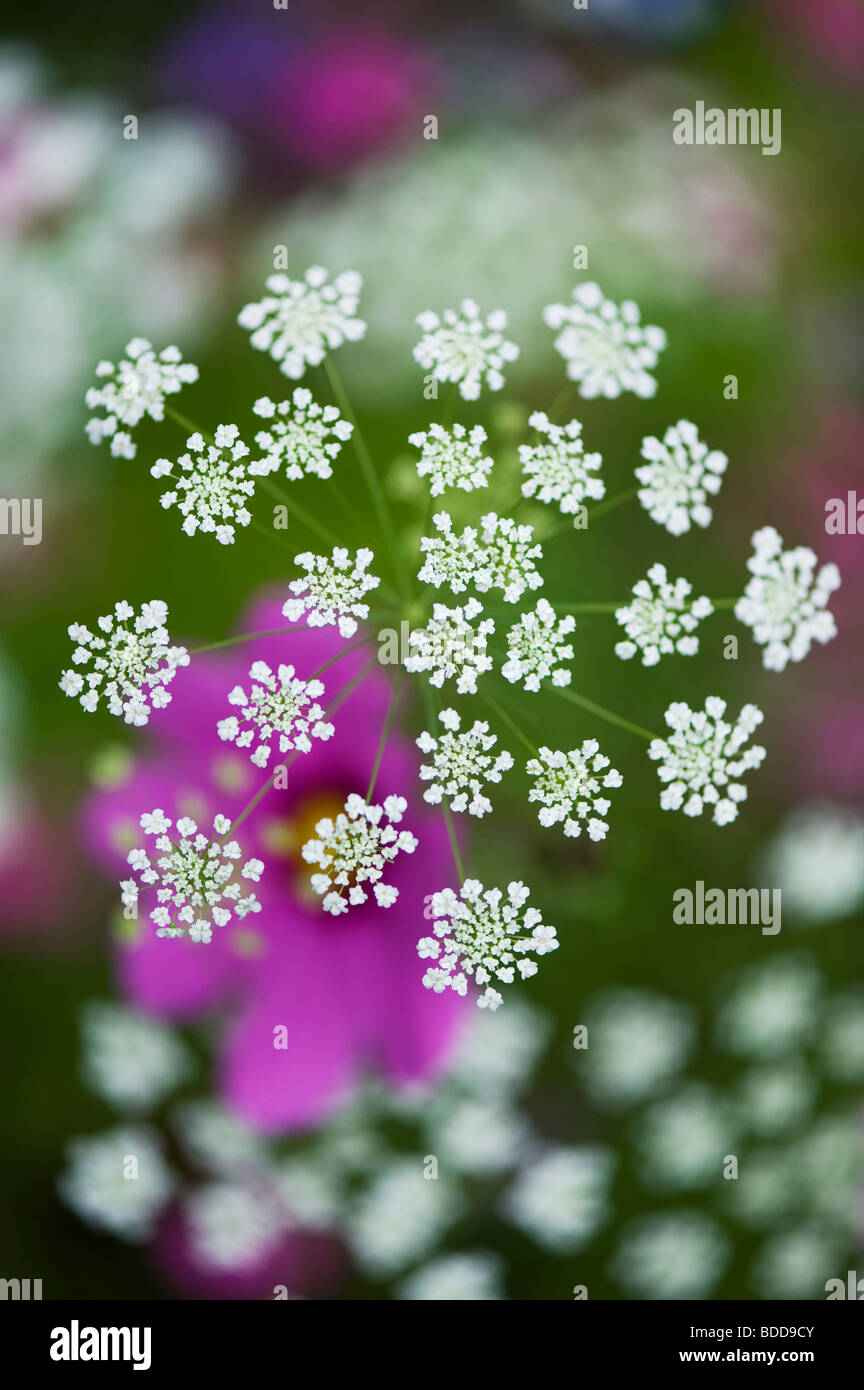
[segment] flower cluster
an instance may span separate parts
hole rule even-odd
[[[713,806],[713,822],[722,827],[737,818],[739,805],[747,796],[747,789],[738,779],[748,771],[761,766],[766,754],[762,746],[743,747],[765,716],[754,704],[743,706],[735,726],[724,720],[726,702],[716,697],[708,697],[703,711],[694,711],[684,702],[673,703],[666,711],[665,718],[672,732],[667,738],[653,740],[648,751],[649,758],[659,763],[658,776],[666,785],[661,793],[660,802],[663,809],[682,810],[688,816],[700,816],[706,806]]]
[[[357,341],[365,335],[366,325],[357,315],[362,277],[355,271],[344,271],[330,284],[327,270],[316,266],[307,270],[303,281],[293,281],[280,272],[267,278],[266,289],[271,292],[260,301],[247,304],[238,316],[240,326],[251,331],[251,345],[256,349],[268,352],[285,376],[295,380],[302,378],[308,366],[318,366],[329,351],[336,349],[346,341]]]
[[[446,731],[437,738],[425,730],[416,741],[423,755],[432,755],[432,763],[420,766],[420,779],[432,783],[424,793],[424,799],[431,804],[440,804],[445,797],[449,798],[450,809],[455,812],[467,812],[477,818],[493,811],[492,805],[482,789],[485,782],[499,783],[502,773],[513,768],[513,757],[505,750],[494,756],[491,751],[497,742],[497,736],[490,734],[488,722],[475,721],[471,728],[461,732],[461,719],[456,711],[448,708],[439,713],[439,719]]]
[[[564,835],[577,838],[586,822],[589,838],[594,841],[605,839],[609,826],[602,818],[608,813],[610,801],[601,794],[602,789],[615,789],[622,785],[622,775],[610,765],[610,759],[599,752],[599,745],[595,739],[584,740],[581,748],[567,752],[540,747],[539,758],[528,760],[527,771],[535,780],[529,794],[529,802],[541,802],[537,820],[546,828],[564,821]]]
[[[522,681],[524,690],[535,693],[540,691],[542,680],[551,678],[553,686],[561,687],[570,684],[572,672],[560,663],[573,659],[573,645],[563,641],[576,628],[575,618],[570,614],[558,620],[554,610],[547,600],[541,598],[533,611],[524,612],[507,633],[508,650],[506,663],[502,667],[502,675],[512,684]]]
[[[149,341],[143,338],[130,340],[125,349],[127,356],[117,364],[104,360],[97,365],[96,375],[105,382],[102,386],[89,388],[85,397],[87,407],[92,410],[105,410],[105,416],[94,416],[87,422],[86,433],[91,443],[97,445],[109,437],[112,456],[133,459],[138,449],[129,432],[146,416],[158,421],[163,421],[165,410],[165,397],[179,392],[183,385],[195,382],[198,378],[198,368],[193,364],[183,362],[181,354],[175,346],[167,347],[157,355]]]
[[[124,716],[125,722],[138,726],[148,723],[151,707],[163,708],[172,700],[167,686],[173,679],[178,667],[188,665],[189,657],[185,647],[171,645],[165,624],[168,614],[167,606],[162,600],[144,603],[137,618],[131,604],[121,601],[115,604],[114,612],[100,617],[96,624],[104,636],[94,634],[84,624],[69,625],[68,635],[76,645],[72,658],[75,667],[93,665],[85,679],[80,670],[68,669],[63,672],[59,684],[65,695],[76,698],[87,713],[94,713],[103,697],[111,715]]]
[[[374,557],[372,550],[360,548],[352,561],[347,548],[334,547],[331,557],[306,552],[295,556],[295,562],[306,570],[306,575],[290,582],[289,587],[296,597],[283,604],[283,615],[296,622],[305,615],[309,627],[337,625],[342,637],[352,637],[357,629],[357,619],[365,619],[370,611],[363,597],[380,584],[379,577],[365,573]]]
[[[254,892],[242,897],[243,887],[237,880],[237,870],[242,850],[236,840],[225,841],[232,824],[226,816],[217,813],[213,821],[214,839],[199,832],[196,822],[187,816],[176,821],[177,843],[168,835],[173,823],[160,808],[141,816],[140,825],[146,835],[155,837],[155,847],[160,853],[154,864],[144,848],[129,851],[127,862],[147,889],[155,888],[158,906],[149,913],[160,937],[187,937],[194,942],[209,942],[212,938],[212,926],[226,927],[234,913],[239,919],[262,910]],[[262,860],[252,858],[239,871],[242,878],[258,883],[264,868]],[[135,879],[121,882],[123,902],[127,908],[137,903],[139,889]]]
[[[641,397],[651,397],[656,393],[657,381],[649,372],[657,365],[659,354],[666,346],[666,334],[657,326],[641,326],[639,307],[630,299],[618,305],[605,298],[595,282],[586,282],[573,290],[571,305],[556,304],[547,306],[543,312],[544,322],[557,333],[555,348],[566,362],[567,377],[579,383],[580,395],[588,399],[600,396],[616,398],[624,391],[631,391]]]
[[[557,503],[562,513],[566,515],[577,513],[586,499],[599,500],[605,495],[605,484],[601,478],[593,476],[603,463],[600,453],[584,454],[581,422],[573,420],[563,427],[551,423],[545,412],[533,412],[528,423],[536,431],[547,436],[548,442],[535,445],[519,445],[519,455],[525,480],[520,488],[525,498],[535,497],[543,503]]]
[[[537,973],[537,962],[527,958],[530,953],[541,956],[556,949],[558,945],[555,929],[542,923],[542,914],[535,908],[524,908],[530,894],[524,884],[514,881],[508,884],[506,895],[499,889],[486,889],[477,879],[465,879],[459,898],[451,888],[432,895],[431,910],[435,923],[434,936],[421,938],[417,947],[420,958],[437,962],[423,975],[423,985],[439,994],[449,987],[461,996],[467,994],[469,976],[480,986],[488,986],[477,998],[478,1007],[496,1010],[502,1002],[502,995],[489,984],[492,979],[505,984],[513,983],[517,972],[523,980]]]
[[[752,629],[755,641],[764,647],[763,664],[768,670],[782,671],[789,661],[800,661],[807,655],[813,642],[826,643],[836,635],[836,624],[827,604],[831,594],[841,585],[840,573],[835,563],[827,564],[817,571],[817,557],[810,548],[801,546],[784,551],[782,539],[774,527],[768,526],[756,532],[752,538],[754,553],[747,563],[752,576],[735,609],[735,616]]]
[[[325,480],[333,476],[332,461],[339,453],[343,443],[352,437],[353,425],[343,419],[335,405],[322,406],[315,402],[310,391],[303,387],[296,387],[290,399],[275,403],[267,396],[255,400],[253,412],[262,418],[272,422],[269,429],[258,431],[254,440],[263,452],[263,457],[249,468],[251,473],[264,476],[284,468],[286,478],[291,481],[300,480],[305,474]]]
[[[680,420],[677,425],[668,427],[662,441],[653,436],[643,439],[641,453],[647,464],[635,468],[635,475],[643,486],[638,493],[639,501],[654,520],[676,536],[688,532],[692,523],[705,528],[713,518],[707,497],[718,494],[728,461],[726,454],[716,450],[709,451],[707,445],[700,440],[696,426],[685,420]]]
[[[232,544],[235,537],[235,526],[247,527],[252,519],[245,503],[253,496],[255,484],[251,475],[257,466],[242,463],[251,451],[240,438],[238,426],[219,425],[212,443],[208,444],[200,433],[196,432],[187,439],[187,451],[176,461],[181,474],[173,475],[171,461],[159,458],[150,470],[155,478],[171,477],[176,486],[159,497],[164,509],[176,506],[184,518],[181,529],[190,537],[199,531],[214,535],[221,544]]]
[[[488,476],[493,466],[492,458],[482,453],[487,437],[485,429],[478,424],[469,431],[458,422],[449,429],[433,422],[426,432],[415,432],[409,436],[409,442],[420,450],[421,456],[417,464],[418,477],[430,477],[430,493],[434,498],[449,488],[456,487],[468,492],[488,486]]]
[[[264,661],[256,661],[249,671],[251,685],[249,694],[238,684],[228,695],[229,703],[238,707],[239,713],[220,720],[217,729],[220,739],[233,743],[240,748],[247,748],[257,742],[249,760],[258,767],[266,767],[273,752],[272,739],[277,733],[279,753],[294,749],[306,754],[312,749],[312,738],[326,740],[334,734],[334,726],[325,719],[325,711],[317,702],[324,692],[324,685],[317,679],[306,681],[297,677],[293,666],[280,663],[276,675]]]
[[[407,800],[397,796],[388,796],[382,805],[369,804],[357,794],[351,794],[335,820],[324,817],[315,827],[316,837],[302,846],[302,856],[306,862],[318,865],[323,872],[311,875],[311,885],[315,892],[323,896],[323,909],[335,916],[347,912],[349,907],[366,902],[368,894],[363,885],[369,883],[378,906],[389,907],[398,899],[398,889],[382,882],[385,867],[395,859],[400,852],[413,853],[419,841],[407,830],[396,830],[407,808]]]
[[[519,347],[503,337],[502,331],[507,325],[507,314],[501,309],[488,314],[484,322],[477,304],[471,298],[461,301],[459,312],[447,308],[441,316],[431,311],[424,311],[415,319],[424,334],[413,350],[414,360],[441,383],[458,383],[461,397],[468,400],[478,400],[483,385],[497,392],[504,384],[502,370],[506,363],[514,361],[519,355]]]
[[[643,666],[655,666],[662,656],[676,651],[684,655],[693,655],[698,651],[699,639],[693,635],[699,622],[714,611],[711,601],[705,595],[691,601],[692,584],[683,578],[670,582],[664,565],[657,563],[648,570],[647,578],[639,580],[633,587],[633,602],[616,610],[615,619],[625,629],[628,640],[616,643],[615,652],[620,658],[628,660],[641,650]]]
[[[492,669],[493,663],[486,650],[486,638],[495,632],[494,620],[488,617],[473,628],[472,621],[484,611],[479,601],[471,597],[465,605],[451,608],[435,602],[432,616],[424,628],[413,630],[409,635],[410,652],[404,659],[405,669],[410,673],[428,673],[430,685],[440,689],[445,681],[455,678],[459,694],[477,693],[477,676]]]

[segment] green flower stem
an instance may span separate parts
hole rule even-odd
[[[445,800],[442,807],[454,862],[461,885],[465,880],[465,873],[451,812],[449,806]],[[431,731],[437,727],[437,705],[431,688],[421,676],[421,688]]]
[[[481,679],[477,690],[495,714],[525,746],[534,757],[539,756],[539,751],[514,720],[490,693]]]
[[[365,801],[369,803],[374,791],[381,762],[386,745],[401,692],[404,678],[404,672],[400,670],[393,687],[386,717],[381,732],[368,787],[366,792]]]
[[[591,520],[612,510],[636,497],[641,489],[635,486],[611,498],[607,498],[589,506],[588,511],[588,521],[590,526]]]
[[[629,731],[647,740],[651,741],[660,736],[608,710],[574,691],[568,686],[550,686],[549,688],[562,698],[566,699],[605,720]]]
[[[307,630],[305,623],[242,634],[193,649],[189,649],[188,653],[190,656],[197,655],[219,649],[233,646],[259,638],[265,638],[280,635],[294,633]]]
[[[304,524],[315,532],[333,548],[339,546],[340,542],[333,532],[323,525],[310,513],[298,503],[288,496],[286,492],[268,478],[259,478],[258,484]]]

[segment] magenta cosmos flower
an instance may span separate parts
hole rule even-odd
[[[334,715],[335,735],[291,763],[285,789],[270,789],[239,830],[244,856],[263,859],[266,869],[255,890],[263,911],[214,931],[210,944],[159,938],[143,911],[133,941],[117,945],[119,980],[125,995],[144,1010],[182,1022],[221,1008],[228,1020],[221,1046],[219,1087],[228,1104],[250,1124],[266,1132],[311,1126],[336,1108],[362,1073],[373,1071],[400,1087],[431,1079],[445,1066],[465,1002],[423,989],[415,945],[424,928],[424,898],[455,878],[444,823],[418,797],[417,759],[412,746],[392,732],[381,761],[374,800],[396,793],[410,799],[404,823],[420,840],[416,852],[397,858],[386,879],[400,890],[397,903],[385,911],[371,901],[334,919],[308,885],[312,868],[300,855],[320,818],[336,814],[350,793],[365,794],[390,699],[390,683],[375,666]],[[122,785],[95,793],[85,809],[85,837],[102,864],[118,880],[127,876],[126,854],[141,841],[140,814],[158,807],[173,819],[186,814],[204,825],[219,811],[236,818],[267,777],[243,751],[219,740],[216,723],[232,711],[227,693],[247,680],[251,662],[290,663],[304,679],[347,644],[330,629],[305,629],[194,657],[172,684],[172,703],[150,723],[152,743]],[[325,706],[361,673],[376,649],[370,643],[323,672]],[[279,602],[256,603],[240,631],[268,630],[286,626]],[[288,1047],[274,1047],[275,1030],[287,1029]]]

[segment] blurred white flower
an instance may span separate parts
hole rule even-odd
[[[796,808],[786,820],[762,857],[759,868],[765,881],[777,887],[782,894],[783,912],[807,926],[848,916],[857,911],[864,902],[864,818],[850,808],[829,803],[816,803]]]
[[[634,1220],[625,1227],[609,1271],[618,1284],[632,1297],[649,1300],[695,1300],[708,1298],[724,1273],[730,1255],[730,1242],[716,1221],[702,1212],[680,1210],[669,1213],[657,1213]]]
[[[172,1196],[175,1180],[163,1157],[156,1133],[140,1128],[122,1127],[84,1138],[72,1139],[67,1148],[67,1165],[57,1184],[62,1199],[87,1224],[124,1240],[139,1241],[149,1237],[155,1221]]]
[[[613,1152],[597,1146],[553,1148],[528,1163],[521,1171],[505,1197],[503,1211],[508,1220],[522,1229],[544,1248],[561,1253],[570,1253],[584,1248],[609,1217],[611,1210],[609,1190],[615,1166]]]
[[[413,1273],[401,1286],[397,1296],[403,1300],[442,1301],[481,1301],[498,1300],[504,1298],[500,1274],[501,1261],[496,1255],[485,1252],[465,1252],[443,1255]]]
[[[81,1019],[83,1049],[82,1070],[85,1082],[95,1093],[121,1109],[142,1110],[156,1103],[187,1079],[191,1070],[190,1054],[178,1035],[163,1022],[118,1004],[93,1001],[84,1006]]]

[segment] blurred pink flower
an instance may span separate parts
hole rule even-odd
[[[864,8],[859,0],[783,0],[769,0],[772,21],[782,30],[791,30],[801,49],[827,66],[836,74],[852,79],[864,75]]]

